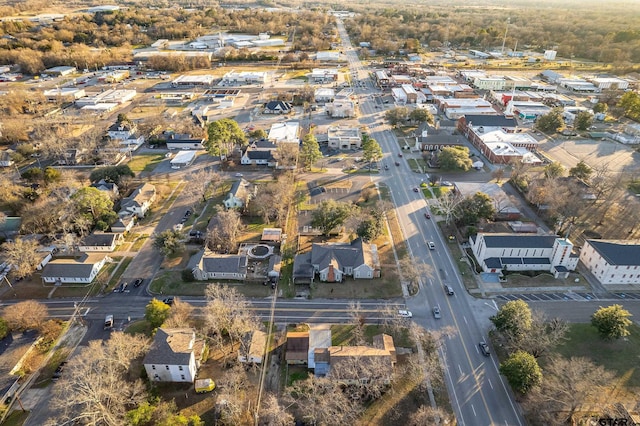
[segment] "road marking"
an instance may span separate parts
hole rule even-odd
[[[489,379],[487,379],[490,386],[493,391],[493,386],[491,380]]]
[[[468,324],[466,317],[467,316],[463,316],[463,317],[465,324]]]
[[[471,404],[471,407],[475,417],[476,416],[477,416],[475,409],[473,404]]]
[[[458,366],[460,373],[461,376],[464,374],[462,369],[459,363]]]

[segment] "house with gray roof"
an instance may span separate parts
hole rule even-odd
[[[277,149],[277,145],[271,141],[265,140],[259,140],[261,141],[256,141],[247,146],[241,158],[241,165],[266,165],[271,167],[275,167],[277,163],[273,155],[273,154]]]
[[[469,241],[473,254],[480,265],[485,272],[496,273],[500,274],[504,271],[547,271],[553,274],[557,278],[567,278],[569,271],[575,270],[579,257],[572,252],[573,244],[567,239],[561,238],[555,235],[541,235],[496,233],[492,234],[484,233],[471,236]]]
[[[118,187],[115,183],[111,182],[107,182],[106,180],[102,179],[99,181],[91,184],[91,187],[93,187],[99,190],[109,193],[110,196],[114,198],[118,196]]]
[[[76,283],[87,284],[91,283],[106,263],[112,260],[109,257],[103,254],[89,255],[85,255],[79,258],[67,259],[59,259],[51,260],[42,270],[42,280],[46,283],[64,284],[65,283]]]
[[[282,101],[270,101],[265,104],[264,114],[286,114],[292,112],[292,106],[290,103]]]
[[[247,256],[241,255],[218,254],[205,249],[198,253],[194,262],[195,265],[192,270],[194,278],[202,281],[216,279],[234,280],[243,281],[246,277],[248,260]]]
[[[81,252],[113,252],[117,246],[121,243],[123,239],[122,234],[118,233],[109,233],[93,232],[82,239],[81,243],[79,244],[78,249]]]
[[[111,226],[111,231],[115,233],[119,233],[123,234],[131,230],[135,224],[135,220],[136,216],[132,214],[128,214],[126,213],[119,215],[118,219]]]
[[[586,241],[580,253],[580,260],[583,264],[595,277],[603,285],[640,285],[640,240],[591,240],[586,240]]]
[[[121,204],[121,210],[118,215],[127,214],[127,213],[134,214],[140,218],[143,218],[152,205],[156,198],[156,190],[154,185],[147,183],[145,183],[138,188],[128,197],[122,199]]]
[[[223,201],[224,206],[228,209],[235,208],[243,208],[250,199],[254,194],[251,188],[251,184],[247,181],[242,178],[234,182],[229,192]]]
[[[359,237],[350,243],[335,243],[313,244],[310,252],[297,255],[294,260],[294,281],[303,282],[312,282],[317,274],[320,282],[344,282],[347,276],[356,279],[371,279],[380,277],[380,265],[376,244],[365,244]]]
[[[205,345],[204,340],[197,338],[193,328],[159,328],[156,333],[152,345],[143,362],[147,375],[152,382],[182,382],[193,383],[196,377],[197,371],[201,363]]]

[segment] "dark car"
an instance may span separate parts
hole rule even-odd
[[[430,214],[426,213],[424,214],[426,219],[431,219],[431,218]]]
[[[400,151],[398,154],[399,157],[403,157],[403,155]]]
[[[413,191],[417,193],[419,192],[419,189],[416,187],[415,188],[414,186]]]
[[[66,361],[64,361],[60,363],[60,364],[56,369],[52,376],[52,380],[58,380],[61,376],[66,364]]]
[[[119,292],[121,293],[124,293],[128,286],[128,284],[127,282],[122,282],[119,288]]]
[[[170,297],[163,299],[163,303],[164,303],[169,306],[172,306],[174,302],[174,297]]]
[[[399,162],[395,162],[395,163],[396,166],[400,166],[400,163]]]
[[[490,350],[488,344],[484,342],[480,342],[479,345],[480,350],[483,355],[488,357],[489,355],[490,357]]]
[[[143,280],[141,279],[136,279],[133,283],[134,287],[136,287],[136,288],[140,286],[143,282]]]
[[[389,166],[387,165],[385,165],[384,168],[385,170],[389,170]]]

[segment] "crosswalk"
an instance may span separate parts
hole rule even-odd
[[[593,293],[585,292],[573,292],[569,293],[547,293],[525,294],[502,294],[497,297],[497,299],[507,301],[521,300],[528,301],[567,301],[571,300],[576,301],[607,300],[615,299],[626,300],[640,300],[640,293],[610,293],[605,296],[598,296]]]

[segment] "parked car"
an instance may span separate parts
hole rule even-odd
[[[412,318],[412,312],[407,310],[398,310],[398,316],[404,318]]]
[[[119,288],[119,291],[120,293],[124,293],[127,287],[128,287],[128,283],[127,282],[123,282],[123,284],[122,282]]]
[[[479,344],[480,352],[485,356],[490,356],[490,350],[488,344],[485,342],[480,342]]]
[[[440,309],[438,306],[434,306],[436,307],[433,307],[433,312],[434,318],[439,319],[441,318],[441,314]]]
[[[52,380],[58,380],[61,376],[67,362],[65,361],[64,361],[60,363],[60,364],[56,369],[52,376]]]

